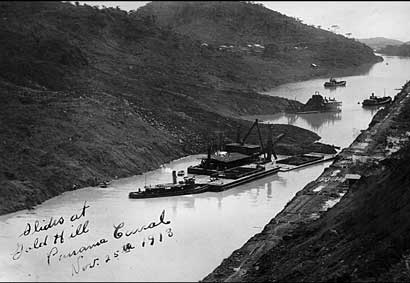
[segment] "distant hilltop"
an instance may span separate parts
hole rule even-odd
[[[240,55],[259,55],[266,60],[277,60],[279,65],[296,67],[300,68],[307,64],[309,66],[313,63],[321,67],[342,68],[349,66],[355,66],[367,62],[374,62],[376,59],[371,48],[359,42],[334,33],[305,24],[299,19],[286,16],[278,12],[269,9],[260,4],[255,4],[244,1],[230,1],[166,2],[152,2],[138,9],[134,14],[140,17],[154,19],[157,24],[161,26],[199,41],[205,46],[222,50]],[[259,65],[264,63],[254,57],[246,62],[254,62]]]
[[[367,45],[373,49],[376,50],[386,47],[387,45],[391,45],[396,46],[394,45],[399,45],[403,44],[403,42],[399,40],[391,39],[383,37],[373,37],[375,38],[370,38],[358,39],[358,41],[363,43]]]

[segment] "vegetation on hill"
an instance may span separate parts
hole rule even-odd
[[[387,55],[396,56],[410,57],[410,44],[409,44],[405,43],[407,44],[397,45],[399,46],[388,45],[385,47],[378,50],[379,53]]]
[[[403,42],[398,40],[386,38],[384,37],[373,37],[375,38],[370,38],[358,39],[358,41],[363,43],[375,50],[386,47],[388,45],[399,45],[403,44]]]
[[[139,18],[119,9],[100,9],[87,5],[76,5],[66,2],[0,2],[0,153],[0,214],[32,206],[64,191],[98,183],[104,179],[138,174],[178,157],[192,153],[205,152],[207,143],[217,130],[226,132],[225,136],[234,137],[238,124],[245,130],[252,123],[236,118],[243,114],[268,114],[280,111],[289,106],[286,99],[261,95],[253,90],[261,83],[258,74],[243,57],[217,50],[202,48],[201,43],[158,26],[148,18]],[[287,125],[275,125],[274,132],[287,134],[277,148],[278,152],[309,151],[319,136],[307,130]],[[248,139],[256,142],[256,135]]]
[[[290,78],[300,79],[337,72],[345,68],[376,61],[382,59],[375,56],[371,48],[355,40],[304,24],[300,20],[286,16],[266,8],[261,4],[252,4],[248,2],[231,1],[177,2],[152,2],[140,8],[133,14],[141,18],[148,18],[164,27],[198,40],[209,49],[218,49],[244,58],[265,84],[276,84]],[[312,63],[319,67],[312,68]]]

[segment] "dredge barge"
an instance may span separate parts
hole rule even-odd
[[[277,165],[277,156],[273,148],[286,134],[280,134],[273,140],[272,129],[269,125],[268,139],[265,145],[262,140],[257,118],[243,139],[240,139],[240,134],[238,130],[236,142],[223,145],[221,141],[219,149],[212,154],[212,146],[208,146],[208,152],[206,157],[201,160],[200,164],[188,167],[186,177],[184,171],[172,171],[172,183],[168,183],[151,186],[146,186],[142,189],[129,193],[129,198],[138,199],[164,197],[183,195],[197,194],[207,192],[218,192],[227,190],[239,185],[253,181],[281,171],[289,171],[310,163],[322,162],[330,158],[323,159],[324,155],[318,156],[307,155],[299,156],[293,156],[301,162],[292,168]],[[260,143],[259,145],[244,143],[255,126],[257,130]],[[286,159],[282,163],[287,164]],[[293,164],[288,162],[288,166]],[[183,179],[178,181],[178,177]]]

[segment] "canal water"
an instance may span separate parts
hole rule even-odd
[[[130,200],[127,193],[145,184],[170,183],[172,170],[185,170],[187,166],[197,164],[202,155],[196,155],[177,160],[145,174],[117,180],[106,188],[87,188],[65,193],[47,201],[31,210],[25,210],[0,217],[0,281],[197,281],[202,279],[235,250],[240,247],[253,235],[262,231],[263,227],[279,212],[293,196],[309,182],[317,178],[330,162],[271,176],[232,189],[224,192],[151,199]],[[336,115],[322,114],[258,116],[266,122],[287,123],[311,129],[323,137],[323,141],[344,147],[349,145],[362,129],[366,128],[376,110],[363,109],[357,102],[361,101],[373,92],[377,95],[394,95],[406,81],[410,64],[410,60],[393,57],[385,57],[385,61],[374,65],[368,73],[358,76],[339,78],[347,81],[347,86],[330,91],[323,88],[323,79],[314,80],[284,85],[273,90],[268,94],[293,98],[305,102],[316,91],[320,91],[323,95],[343,101],[342,112]]]
[[[324,79],[317,79],[295,83],[285,84],[263,94],[284,97],[290,99],[295,99],[305,104],[317,90],[323,96],[328,98],[330,97],[342,102],[341,113],[334,112],[310,114],[287,114],[265,115],[248,116],[242,117],[251,120],[258,118],[266,123],[276,123],[293,125],[308,129],[315,132],[322,137],[321,142],[346,147],[360,134],[360,130],[367,128],[371,119],[380,107],[363,108],[361,102],[370,96],[372,92],[377,96],[389,96],[393,97],[399,92],[398,88],[401,88],[409,78],[410,62],[409,58],[390,56],[383,56],[384,61],[374,65],[366,72],[361,75],[344,77],[338,77],[337,80],[347,80],[346,87],[324,88],[323,85],[328,78]]]

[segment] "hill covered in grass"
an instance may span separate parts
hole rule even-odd
[[[29,207],[65,191],[96,184],[102,180],[138,174],[181,156],[206,151],[207,144],[217,131],[224,131],[226,137],[235,137],[236,128],[241,125],[244,132],[252,123],[238,119],[242,114],[269,114],[284,110],[288,105],[288,100],[259,94],[254,90],[261,82],[250,64],[240,56],[211,49],[204,49],[198,41],[159,26],[149,18],[140,18],[118,9],[101,9],[87,5],[76,5],[65,2],[0,2],[0,160],[0,214]],[[309,131],[288,125],[275,125],[274,132],[288,134],[277,147],[278,152],[308,152],[320,137]],[[256,142],[257,134],[248,139]]]
[[[388,45],[383,48],[379,49],[378,52],[382,54],[393,56],[397,56],[410,57],[410,43],[405,43],[407,44],[397,45]]]
[[[363,43],[367,45],[373,49],[376,50],[386,47],[388,45],[394,45],[394,46],[403,44],[403,42],[398,40],[382,37],[376,37],[372,38],[368,38],[358,39],[358,41]]]
[[[248,2],[232,1],[205,1],[199,2],[179,1],[161,2],[152,2],[140,8],[133,14],[141,18],[148,18],[166,28],[200,41],[205,48],[221,50],[228,54],[234,54],[243,58],[251,68],[250,72],[258,74],[258,81],[264,82],[258,86],[274,85],[291,80],[305,79],[311,77],[338,73],[345,69],[368,63],[377,62],[382,59],[374,55],[372,49],[364,44],[337,34],[304,24],[300,20],[286,16],[266,8],[261,4],[252,4]],[[320,67],[312,68],[312,63]]]

